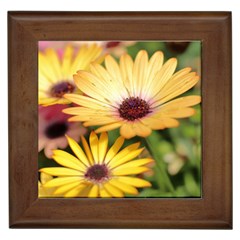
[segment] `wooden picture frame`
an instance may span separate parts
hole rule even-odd
[[[232,229],[232,171],[231,104],[231,12],[104,12],[8,12],[9,88],[9,168],[10,198],[10,228],[191,228]],[[49,199],[39,199],[37,185],[38,163],[37,164],[38,108],[37,96],[38,88],[38,40],[130,40],[202,40],[202,198],[162,198],[86,199],[63,199],[59,198]]]

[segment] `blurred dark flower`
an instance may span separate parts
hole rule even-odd
[[[67,116],[61,111],[67,107],[67,105],[56,104],[51,106],[45,107],[39,106],[39,113],[38,140],[39,138],[38,145],[38,150],[40,151],[44,149],[44,152],[47,157],[50,158],[52,157],[52,150],[58,148],[65,148],[69,145],[64,135],[67,134],[77,141],[81,140],[80,139],[80,135],[86,134],[86,129],[79,123],[71,123],[67,121]]]
[[[166,42],[166,45],[168,49],[172,52],[177,54],[181,54],[186,51],[186,50],[188,47],[190,43],[191,42]]]

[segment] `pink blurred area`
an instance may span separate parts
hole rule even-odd
[[[69,42],[65,41],[39,41],[38,44],[39,50],[43,51],[44,50],[47,48],[51,48],[58,49],[63,47]]]
[[[42,51],[43,51],[48,48],[52,48],[58,51],[58,52],[61,57],[62,53],[62,52],[65,46],[70,44],[75,47],[78,48],[79,48],[84,44],[90,45],[91,44],[96,44],[100,46],[102,46],[104,52],[112,54],[116,56],[120,56],[122,54],[126,53],[126,47],[134,45],[137,42],[133,41],[40,41],[38,42],[39,50]]]
[[[59,104],[55,104],[47,107],[39,106],[39,115],[44,118],[45,121],[50,121],[48,122],[57,121],[67,121],[68,115],[65,114],[61,111],[66,108],[66,105]]]
[[[68,122],[67,120],[69,116],[63,113],[62,110],[69,107],[68,105],[57,104],[47,107],[39,106],[38,125],[38,150],[40,151],[44,150],[46,157],[51,158],[53,153],[52,151],[59,148],[63,149],[67,147],[68,145],[65,135],[67,135],[72,138],[79,143],[80,136],[85,134],[88,131],[80,123],[76,122]],[[52,136],[49,136],[49,129],[57,131],[61,125],[65,128],[59,132],[52,132]],[[54,125],[59,127],[54,127]]]

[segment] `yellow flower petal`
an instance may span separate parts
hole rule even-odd
[[[90,191],[92,187],[92,186],[93,185],[88,183],[85,188],[81,188],[83,189],[79,192],[78,196],[81,197],[88,197]]]
[[[49,106],[57,104],[68,104],[71,102],[67,100],[68,99],[60,98],[56,98],[52,97],[46,98],[40,97],[38,100],[38,104],[41,104],[43,106]]]
[[[182,118],[189,117],[195,114],[195,109],[191,108],[173,108],[169,107],[169,109],[167,108],[163,111],[159,114],[161,114],[165,117],[176,118]]]
[[[114,197],[122,197],[124,196],[122,191],[114,186],[108,182],[103,185],[104,187],[107,191],[108,192]]]
[[[172,76],[175,70],[177,65],[177,61],[175,58],[171,58],[165,63],[161,69],[156,75],[154,79],[151,83],[151,84],[147,90],[148,94],[146,95],[154,97],[164,86],[167,82]]]
[[[126,175],[139,174],[144,172],[149,171],[149,168],[145,167],[133,167],[135,168],[131,168],[117,169],[113,169],[112,171],[113,175],[117,176]]]
[[[149,127],[141,123],[141,121],[137,121],[132,123],[130,122],[126,123],[123,125],[121,127],[120,131],[121,135],[128,139],[133,137],[137,135],[142,137],[146,137],[150,135],[152,131]]]
[[[95,125],[102,124],[108,124],[117,122],[117,121],[113,116],[109,116],[109,114],[105,113],[102,111],[93,110],[89,111],[85,111],[84,109],[78,109],[70,108],[68,109],[64,109],[64,113],[71,114],[77,114],[77,115],[68,119],[68,121],[85,121],[83,124],[84,126],[88,126],[93,125],[91,124],[95,122]],[[96,115],[100,115],[100,117],[99,118],[94,120],[94,119]]]
[[[100,78],[100,79],[93,74],[89,72],[83,71],[78,71],[78,73],[74,76],[74,80],[79,89],[86,93],[93,98],[100,100],[104,102],[109,102],[114,105],[117,106],[116,101],[122,101],[123,99],[119,94],[119,87],[112,84],[112,82],[111,77],[107,82],[103,80],[105,79]],[[92,64],[90,68],[95,69],[93,64],[93,67]],[[99,91],[99,89],[104,89],[104,91]]]
[[[41,185],[41,182],[40,185],[38,187],[38,197],[41,198],[46,198],[55,197],[55,195],[53,193],[54,189],[50,188],[46,188]]]
[[[134,92],[133,87],[133,81],[132,77],[133,71],[132,72],[133,66],[133,61],[131,57],[127,54],[123,54],[120,59],[120,69],[122,77],[124,84],[124,85],[128,90],[131,96],[133,96]]]
[[[153,160],[153,159],[148,158],[144,158],[142,159],[134,160],[126,163],[124,164],[119,165],[114,169],[118,170],[126,168],[130,168],[139,167],[143,165],[147,164],[154,161]]]
[[[45,183],[44,186],[45,187],[49,188],[53,187],[57,187],[63,185],[74,182],[76,182],[80,183],[81,180],[83,180],[83,177],[58,177],[56,178],[55,178]]]
[[[184,68],[180,70],[175,73],[174,74],[167,84],[166,83],[166,87],[168,84],[172,84],[171,82],[176,80],[178,79],[179,81],[181,77],[188,75],[191,71],[192,69],[189,67],[185,67],[187,68]]]
[[[120,131],[120,133],[124,138],[129,139],[135,136],[136,136],[136,132],[133,129],[133,124],[131,123],[127,123],[129,122],[125,123],[121,126]]]
[[[83,145],[84,150],[90,163],[90,165],[93,165],[94,163],[93,157],[89,146],[84,136],[81,136],[81,140]]]
[[[169,109],[171,107],[177,107],[179,108],[192,106],[197,104],[201,102],[201,97],[199,96],[185,96],[187,97],[178,98],[167,103],[161,106],[161,109],[164,110],[167,108]]]
[[[46,92],[46,89],[50,89],[52,85],[52,84],[44,74],[43,75],[41,71],[39,71],[38,82],[38,89],[42,91]]]
[[[83,191],[86,187],[86,185],[85,184],[81,184],[77,186],[66,192],[65,191],[64,197],[66,198],[70,198],[79,197],[81,191]]]
[[[102,80],[106,83],[109,83],[110,81],[111,76],[110,75],[103,66],[99,64],[95,61],[90,64],[90,71],[87,71],[92,73],[99,79],[104,79]],[[104,59],[106,56],[105,54]]]
[[[164,58],[163,53],[160,51],[156,51],[158,52],[155,52],[152,56],[149,61],[148,68],[148,79],[149,81],[147,82],[151,82],[154,78],[157,72],[161,70]]]
[[[109,115],[109,111],[107,110],[94,109],[90,109],[85,107],[69,107],[71,108],[64,109],[64,113],[75,115],[87,115],[88,116],[81,116],[83,117],[83,119],[91,120],[91,116],[89,118],[89,114],[90,115],[96,116],[96,114],[98,114],[105,115],[105,116]],[[80,116],[78,116],[80,117],[82,117]]]
[[[47,87],[51,87],[54,83],[55,85],[55,83],[51,81],[52,80],[48,78],[40,68],[38,71],[38,85],[41,90],[45,90],[49,88]]]
[[[83,58],[85,58],[87,54],[85,53],[91,54],[91,52],[93,49],[94,48],[89,49],[86,44],[84,44],[80,47],[82,48],[79,48],[75,58],[72,64],[71,63],[70,72],[75,73],[79,70],[84,70],[84,67],[83,67],[85,59]]]
[[[84,116],[78,115],[76,116],[70,117],[68,120],[68,122],[80,122],[87,121],[89,118],[89,116]],[[68,112],[63,111],[66,113]]]
[[[75,83],[80,90],[89,96],[100,101],[108,103],[108,104],[112,102],[113,98],[112,100],[111,97],[112,95],[107,92],[101,91],[99,91],[99,88],[94,85],[91,80],[94,76],[90,73],[82,71],[75,75],[74,74],[74,79]]]
[[[179,122],[177,120],[170,118],[163,118],[165,119],[161,119],[161,120],[163,123],[165,127],[170,128],[178,127],[179,126]]]
[[[57,79],[62,79],[63,77],[61,70],[61,66],[60,64],[59,57],[57,55],[56,51],[50,48],[48,49],[46,49],[45,54],[46,57],[51,64],[51,67],[53,70]]]
[[[102,84],[98,81],[101,79],[105,86],[106,85],[110,85],[111,81],[111,77],[110,75],[103,66],[99,65],[101,64],[92,63],[90,66],[91,71],[96,77],[92,80],[96,80],[94,81],[94,85],[95,83],[98,84]]]
[[[124,163],[125,163],[137,157],[142,152],[144,148],[139,149],[135,150],[134,150],[130,152],[127,154],[125,154],[125,156],[112,159],[109,163],[110,164],[108,164],[110,168],[114,168],[123,164]]]
[[[154,79],[154,78],[159,71],[161,70],[164,58],[163,53],[159,51],[158,51],[153,54],[153,55],[150,59],[148,64],[146,80],[144,87],[145,91],[143,91],[141,95],[143,98],[144,100],[147,96],[147,94],[149,90],[149,87]]]
[[[121,176],[117,178],[119,179],[118,180],[121,182],[132,185],[133,186],[142,188],[140,187],[150,187],[151,185],[151,183],[143,179],[138,178],[134,177]]]
[[[43,172],[45,172],[43,173],[49,174],[53,176],[82,176],[82,173],[79,171],[68,168],[62,167],[49,167],[47,168],[43,168],[38,171]]]
[[[102,186],[99,190],[100,197],[104,198],[108,198],[112,196],[107,192],[108,191],[104,188]]]
[[[93,157],[95,163],[99,163],[99,160],[98,155],[99,157],[98,150],[98,138],[95,132],[92,131],[89,138],[89,143]]]
[[[78,182],[74,181],[76,182],[70,182],[72,183],[65,184],[57,188],[53,193],[55,195],[61,195],[67,192],[72,189],[76,188],[76,187],[80,186],[80,184],[82,183]]]
[[[85,165],[82,164],[77,158],[70,154],[62,150],[54,150],[53,153],[54,153],[52,157],[56,162],[63,166],[77,170],[81,171],[85,171],[86,169]]]
[[[156,101],[152,104],[151,103],[151,107],[155,107],[161,105],[166,102],[176,97],[192,88],[199,80],[199,76],[193,77],[190,76],[189,78],[187,75],[186,79],[180,80],[179,79],[179,83],[174,85],[174,86],[166,91],[167,90],[163,90],[158,93],[155,97]]]
[[[118,152],[122,146],[124,142],[124,138],[121,136],[119,137],[118,137],[114,144],[112,146],[107,153],[106,157],[105,158],[105,163],[108,163]]]
[[[110,161],[114,162],[117,161],[118,161],[125,157],[133,151],[137,149],[139,147],[140,143],[138,142],[139,143],[135,143],[130,145],[126,147],[118,153],[111,159],[110,160],[108,155],[107,154],[105,161],[106,163]]]
[[[132,127],[133,129],[134,132],[135,130],[136,135],[143,137],[145,137],[149,136],[152,132],[152,130],[147,126],[141,123],[141,121],[136,121],[138,122],[134,122]]]
[[[55,104],[58,100],[58,98],[52,97],[46,98],[40,97],[38,100],[38,104],[45,105],[46,105],[46,106]]]
[[[89,67],[90,63],[96,60],[100,55],[102,51],[102,49],[101,47],[96,45],[97,44],[92,44],[88,46],[86,45],[82,45],[77,54],[74,61],[71,66],[70,71],[70,72],[74,73],[81,69],[82,70],[87,70]]]
[[[128,96],[128,93],[121,79],[121,74],[120,69],[117,63],[113,57],[109,55],[108,54],[105,58],[105,62],[106,68],[111,77],[112,82],[118,89],[118,94],[124,98]]]
[[[148,68],[148,55],[146,51],[145,50],[141,50],[137,55],[134,63],[133,70],[133,76],[134,92],[134,96],[141,96],[142,91],[144,91],[143,86],[145,86],[145,85],[148,80],[146,77]]]
[[[107,150],[108,146],[108,136],[106,132],[105,132],[101,134],[99,139],[99,143],[98,150],[99,155],[98,160],[99,158],[99,164],[102,164],[104,160]]]
[[[121,84],[121,76],[120,69],[116,61],[111,55],[107,55],[105,58],[105,63],[106,69],[108,72],[112,80],[116,86],[120,86]]]
[[[106,132],[117,128],[121,126],[122,124],[122,122],[117,122],[113,123],[100,127],[95,130],[96,133]]]
[[[132,194],[134,195],[138,194],[138,190],[134,187],[128,184],[122,182],[117,179],[112,179],[108,182],[111,184],[117,188],[118,188],[122,191],[126,193]]]
[[[85,166],[89,166],[90,165],[88,160],[85,154],[82,149],[78,144],[76,141],[71,138],[67,136],[66,136],[70,147],[71,147],[72,150],[78,158]]]
[[[69,46],[66,46],[63,56],[62,63],[62,69],[63,79],[70,79],[68,78],[72,79],[72,75],[73,73],[70,74],[70,69],[72,61],[73,54],[73,50],[74,50],[72,46],[71,45],[67,45]]]
[[[53,179],[54,178],[50,175],[43,172],[40,174],[40,179],[42,184],[44,184]]]
[[[89,50],[90,52],[91,50],[91,54],[86,53],[88,54],[87,55],[84,59],[84,64],[83,69],[84,69],[88,70],[90,66],[91,63],[95,61],[99,63],[99,60],[101,63],[104,58],[101,57],[102,51],[103,50],[102,47],[96,44],[92,44],[88,46]]]
[[[47,98],[48,96],[45,91],[39,90],[38,93],[38,97],[39,99],[43,98]]]
[[[47,58],[42,52],[39,52],[38,57],[38,61],[39,65],[38,65],[39,67],[38,68],[41,73],[41,74],[45,75],[48,80],[53,83],[56,83],[58,80],[58,78],[53,68],[52,69],[52,65]]]
[[[108,93],[110,97],[113,101],[112,104],[115,102],[121,102],[123,99],[121,95],[119,95],[119,88],[112,79],[112,78],[106,70],[101,65],[94,63],[93,62],[90,66],[91,72],[93,73],[91,76],[91,80],[89,77],[89,81],[93,82],[91,83],[93,84],[100,89],[104,89],[104,92]],[[93,75],[94,73],[94,77]]]
[[[93,198],[94,198],[98,197],[99,193],[99,187],[97,185],[93,185],[90,191],[89,192],[88,197]]]
[[[106,110],[106,108],[108,108],[112,109],[112,106],[106,103],[101,102],[92,98],[87,97],[85,96],[74,94],[65,94],[64,97],[65,98],[72,102],[77,104],[81,106],[87,107],[95,109],[99,109]]]
[[[171,78],[166,84],[161,91],[164,96],[165,96],[165,92],[170,93],[168,92],[173,91],[170,89],[174,89],[176,85],[179,89],[181,86],[186,84],[191,80],[199,76],[196,76],[196,72],[193,72],[189,73],[191,70],[191,68],[186,68],[184,69],[183,69],[174,74]]]
[[[113,124],[117,122],[117,121],[113,116],[111,117],[100,117],[96,120],[92,120],[90,121],[86,120],[86,122],[84,122],[83,126],[87,127],[92,126],[100,125],[105,124],[103,125],[107,124],[110,125],[108,124]]]
[[[151,117],[144,118],[140,120],[143,124],[154,130],[157,130],[166,128],[165,124],[164,126],[164,121],[161,117],[161,112],[159,112],[159,115],[156,114],[155,118]]]

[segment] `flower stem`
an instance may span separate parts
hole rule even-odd
[[[149,137],[145,138],[145,141],[149,150],[153,157],[156,163],[156,165],[159,171],[159,173],[161,176],[161,182],[160,182],[162,190],[169,191],[172,193],[176,192],[175,191],[174,187],[171,181],[168,173],[167,170],[165,162],[162,159],[161,154],[158,149],[154,147],[158,143],[160,143],[160,137],[158,133],[157,132],[153,132]]]

